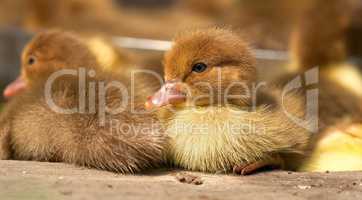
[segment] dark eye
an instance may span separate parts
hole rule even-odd
[[[29,65],[33,65],[36,61],[36,58],[32,56],[28,58],[28,63]]]
[[[192,71],[199,73],[201,73],[205,71],[207,69],[207,65],[203,63],[198,63],[194,65],[192,69]]]

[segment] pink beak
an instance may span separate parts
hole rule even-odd
[[[165,106],[171,104],[175,104],[183,102],[187,101],[186,100],[187,95],[186,97],[185,91],[184,93],[181,88],[181,83],[176,81],[168,81],[162,86],[160,90],[156,92],[153,96],[149,97],[147,103],[146,101],[145,105],[147,109],[151,109],[155,107],[160,107]]]
[[[3,93],[3,96],[6,98],[10,98],[18,94],[23,91],[26,87],[26,83],[24,79],[22,77],[18,77],[17,79],[8,85],[5,89]]]

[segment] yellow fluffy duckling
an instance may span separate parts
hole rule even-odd
[[[145,103],[148,108],[161,107],[160,115],[165,122],[168,135],[172,138],[169,153],[171,162],[177,166],[186,169],[207,172],[233,171],[238,174],[247,175],[267,166],[278,167],[283,166],[283,156],[291,154],[298,154],[303,152],[308,143],[309,137],[309,132],[297,125],[285,115],[285,111],[298,116],[303,116],[303,103],[292,95],[286,95],[282,104],[279,91],[273,90],[258,92],[257,102],[253,102],[253,98],[248,95],[250,91],[255,92],[251,88],[255,83],[256,71],[253,57],[244,41],[231,31],[218,28],[186,32],[175,39],[172,49],[166,54],[164,59],[165,83],[161,89]]]
[[[99,37],[90,37],[85,40],[86,44],[90,50],[96,57],[99,64],[104,67],[107,71],[116,72],[120,72],[124,73],[125,70],[131,70],[135,62],[132,58],[133,58],[133,55],[120,48],[115,47],[112,43],[112,42],[105,38],[101,37],[97,36]]]
[[[355,171],[362,170],[362,129],[362,125],[360,124],[358,125],[352,125],[348,127],[340,128],[332,128],[326,132],[318,141],[309,159],[300,167],[300,171],[315,171],[319,172],[332,171]]]

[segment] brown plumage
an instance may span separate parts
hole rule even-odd
[[[292,37],[291,44],[291,48],[292,54],[297,61],[300,68],[307,69],[318,66],[325,66],[345,61],[346,55],[346,51],[345,32],[348,24],[350,7],[349,0],[345,1],[341,0],[331,0],[327,5],[325,1],[320,0],[316,0],[305,10],[303,15],[300,19]]]
[[[348,27],[346,33],[347,31],[347,45],[349,54],[360,58],[362,57],[362,40],[360,36],[362,35],[362,2],[357,0],[355,0],[353,6],[352,12],[351,15],[351,19]]]
[[[0,159],[9,159],[51,161],[73,163],[78,165],[119,172],[128,173],[138,172],[147,168],[159,165],[163,161],[164,150],[167,144],[167,138],[157,126],[157,118],[151,113],[136,113],[143,111],[143,101],[137,94],[151,92],[152,83],[142,84],[142,81],[137,82],[133,99],[130,95],[124,96],[116,87],[110,87],[105,91],[103,99],[101,85],[117,81],[125,85],[126,91],[130,92],[129,80],[122,77],[115,77],[104,71],[98,65],[96,59],[81,40],[72,34],[60,32],[48,32],[37,35],[24,50],[22,58],[22,76],[26,81],[27,89],[21,94],[11,99],[1,116],[0,123],[1,128],[0,137]],[[48,93],[45,89],[51,75],[61,69],[74,70],[78,73],[81,67],[87,71],[85,83],[83,90],[78,76],[70,75],[64,75],[54,80]],[[67,114],[61,113],[48,104],[49,94],[55,105],[60,109],[68,109],[77,108],[76,112]],[[123,103],[128,101],[123,112],[112,113]],[[80,100],[83,96],[85,100],[84,107]]]
[[[361,87],[361,76],[356,67],[346,63],[346,43],[345,32],[349,19],[350,1],[336,0],[329,1],[328,3],[322,0],[318,0],[313,3],[305,12],[291,38],[291,42],[292,66],[298,70],[294,73],[292,73],[285,77],[278,77],[277,82],[284,84],[306,71],[315,67],[319,67],[319,107],[320,124],[321,130],[344,120],[351,122],[361,120],[362,111],[361,98],[361,92],[357,92]]]
[[[315,67],[319,67],[319,80],[318,84],[319,94],[319,132],[316,134],[310,149],[311,154],[299,165],[299,170],[306,171],[335,171],[360,170],[362,160],[360,147],[362,115],[362,74],[358,71],[357,67],[347,63],[346,30],[350,20],[350,13],[352,0],[331,0],[327,2],[322,0],[315,0],[311,6],[306,10],[297,27],[291,39],[291,50],[293,62],[291,65],[297,69],[295,72],[276,80],[284,85],[294,78]],[[308,90],[309,86],[304,87]]]
[[[207,1],[191,0],[182,0],[177,2],[178,6],[180,6],[180,8],[190,10],[196,13],[201,14],[215,18],[225,18],[226,15],[231,14],[227,12],[230,11],[233,7],[235,3],[234,1],[230,0],[211,0]]]
[[[192,11],[195,13],[207,16],[219,24],[227,24],[242,30],[242,36],[259,48],[276,49],[287,49],[287,41],[284,39],[289,35],[292,26],[301,13],[301,12],[312,0],[295,1],[285,0],[273,0],[269,1],[259,0],[210,0],[206,1],[192,0],[179,0],[177,5],[181,5],[181,9]]]
[[[189,13],[185,15],[185,11],[180,12],[174,8],[170,13],[171,8],[165,9],[165,8],[153,10],[138,10],[130,9],[117,5],[113,0],[92,0],[88,1],[80,0],[34,0],[30,1],[24,0],[14,0],[21,4],[25,5],[19,13],[18,20],[22,22],[23,27],[35,31],[52,28],[58,28],[85,33],[101,33],[109,35],[120,35],[134,37],[142,37],[162,39],[168,39],[172,37],[174,33],[186,27],[193,26],[206,26],[212,24],[207,18]]]
[[[286,155],[302,153],[308,143],[309,133],[303,128],[297,125],[285,115],[283,107],[292,114],[303,117],[303,104],[292,95],[286,95],[282,105],[280,91],[270,88],[257,90],[253,87],[256,82],[255,60],[245,42],[230,30],[215,28],[209,29],[186,32],[175,39],[173,47],[165,56],[164,63],[166,84],[145,104],[150,108],[155,107],[161,107],[160,116],[165,123],[167,133],[171,138],[169,154],[170,161],[177,166],[188,169],[207,172],[230,171],[243,175],[251,173],[266,166],[283,166],[283,156]]]

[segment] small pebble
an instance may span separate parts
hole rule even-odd
[[[311,189],[311,186],[309,185],[298,185],[297,187],[300,189],[304,190],[309,189]]]
[[[72,195],[73,192],[70,190],[62,190],[64,191],[60,191],[60,193],[66,196]]]
[[[177,175],[176,173],[176,178],[179,182],[184,183],[196,185],[202,185],[203,183],[203,179],[202,181],[201,177],[187,173],[178,173]]]

